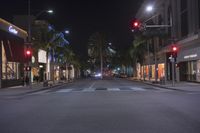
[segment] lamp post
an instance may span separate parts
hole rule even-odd
[[[145,25],[145,27],[152,28],[156,28],[167,27],[169,27],[167,28],[172,27],[173,21],[171,15],[170,18],[170,23],[167,25]],[[158,73],[157,62],[156,51],[156,47],[155,46],[156,46],[154,42],[154,50],[155,54],[154,53],[155,57],[154,56],[155,60],[155,66],[156,76],[155,74],[156,78],[156,82],[157,81]],[[146,8],[146,12],[153,12],[154,8],[153,5],[148,5]],[[175,72],[174,67],[173,63],[174,65],[174,60],[172,63],[172,75],[173,79],[172,77],[173,82],[172,80],[173,83],[172,83],[174,87],[174,78]],[[145,23],[150,20],[159,15],[160,14],[156,14],[152,16],[145,21]],[[165,76],[165,82],[166,80],[166,74]],[[149,51],[148,52],[149,54]]]
[[[32,39],[31,32],[31,4],[30,0],[28,0],[28,46],[25,47],[31,48],[32,46],[32,42],[31,37]],[[46,12],[50,14],[54,13],[53,12],[53,10],[43,10],[40,12],[36,15],[35,14],[35,18],[38,18],[42,13]],[[31,82],[32,84],[31,78],[32,80],[31,71],[30,69],[29,74],[27,71],[27,74],[29,78],[29,85],[31,89],[32,87]],[[32,62],[31,60],[29,61],[28,61],[27,65],[30,66],[31,69]]]
[[[158,80],[158,71],[157,56],[157,48],[156,43],[158,42],[154,42],[154,56],[155,70],[155,82],[159,81]],[[149,47],[150,47],[148,42],[148,69],[149,81],[150,79],[150,58],[149,55],[150,57],[149,52],[150,54]],[[151,13],[154,11],[154,6],[152,5],[148,5],[146,8],[146,12]],[[146,20],[145,19],[145,23],[157,16],[160,14],[156,14],[154,15],[153,15],[149,18]],[[162,25],[147,25],[145,26],[151,28],[156,27],[162,27]]]

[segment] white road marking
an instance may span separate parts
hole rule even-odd
[[[145,91],[145,89],[137,87],[130,87],[131,90],[136,91]]]
[[[81,91],[85,92],[94,92],[95,90],[95,88],[86,88]]]
[[[48,92],[50,90],[45,90],[36,92],[34,92],[27,95],[33,95],[42,94]]]
[[[190,92],[192,93],[188,93],[186,94],[193,95],[199,95],[200,93],[200,92]]]
[[[120,89],[118,88],[107,88],[108,91],[120,91]]]
[[[66,92],[70,92],[74,89],[62,89],[57,91],[55,91],[61,93],[65,92],[66,94]]]
[[[89,89],[93,88],[93,86],[94,86],[96,82],[95,82],[91,84],[89,88],[91,88]]]

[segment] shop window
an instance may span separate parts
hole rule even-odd
[[[4,45],[2,45],[2,79],[19,79],[19,63],[15,62],[7,62],[6,54],[5,52]]]
[[[198,64],[197,61],[188,61],[190,62],[185,62],[181,63],[180,72],[181,70],[180,76],[180,78],[182,81],[186,81],[184,80],[189,81],[197,81],[198,70],[197,68]]]
[[[197,81],[200,82],[200,59],[197,63]]]

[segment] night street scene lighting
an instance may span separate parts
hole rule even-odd
[[[23,1],[12,1],[12,6],[10,1],[1,2],[0,15],[0,106],[0,133],[121,133],[200,133],[200,35],[200,0],[129,0],[124,1],[110,0],[82,0],[61,2],[45,0],[46,1],[30,0]]]

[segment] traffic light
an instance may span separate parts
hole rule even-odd
[[[172,46],[172,50],[171,54],[172,52],[172,57],[175,58],[177,57],[178,48],[176,46]]]
[[[30,56],[31,55],[31,51],[29,50],[27,50],[26,53],[27,56]]]
[[[31,71],[31,67],[29,66],[25,66],[24,69],[24,71]]]
[[[26,49],[25,51],[25,55],[26,61],[31,61],[32,55],[32,53],[31,49]]]
[[[141,26],[141,22],[139,20],[135,19],[133,21],[132,19],[131,26],[131,27],[133,31],[137,31],[140,30]]]

